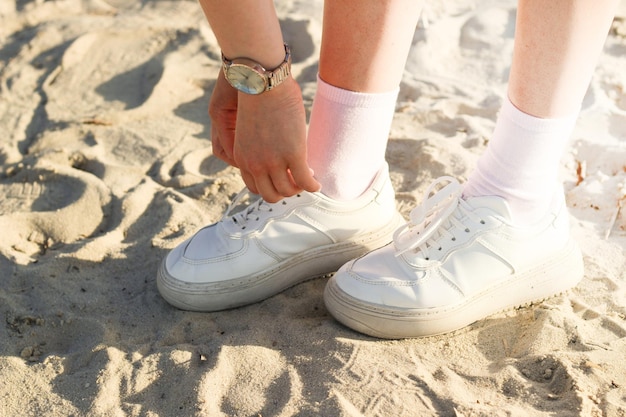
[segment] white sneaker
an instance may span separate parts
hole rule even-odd
[[[349,327],[365,334],[385,338],[403,338],[436,335],[456,330],[494,313],[544,299],[562,292],[576,285],[583,276],[582,255],[569,235],[569,218],[561,193],[552,212],[545,219],[532,227],[518,228],[511,224],[508,206],[504,199],[492,196],[461,199],[461,184],[449,176],[433,182],[426,194],[424,203],[411,212],[411,221],[395,233],[393,242],[344,265],[327,284],[324,296],[327,308],[335,318]],[[432,192],[438,187],[443,187],[436,194]]]
[[[241,306],[263,300],[303,281],[334,272],[347,261],[391,241],[393,232],[405,221],[396,210],[394,193],[386,164],[369,189],[358,199],[350,201],[336,201],[320,193],[303,193],[272,204],[259,200],[236,214],[227,213],[218,223],[205,227],[170,252],[163,261],[158,271],[157,284],[161,295],[171,304],[182,309],[200,311],[214,311]]]

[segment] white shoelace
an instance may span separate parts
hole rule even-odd
[[[248,188],[245,188],[241,191],[240,191],[229,205],[224,216],[224,219],[230,217],[232,221],[238,225],[241,229],[245,229],[248,222],[252,220],[257,221],[261,220],[262,217],[273,211],[273,205],[280,204],[286,205],[287,203],[286,198],[276,203],[268,203],[262,198],[257,196],[248,190]],[[246,199],[252,200],[249,204],[241,209],[238,207],[243,204],[244,204]],[[300,194],[299,194],[293,197],[300,197]],[[257,200],[251,199],[256,196]],[[239,210],[233,213],[233,211],[239,209]]]
[[[461,198],[462,187],[456,179],[448,176],[444,176],[434,181],[425,192],[422,204],[413,209],[410,214],[410,222],[395,231],[393,240],[396,250],[396,257],[412,250],[422,252],[425,262],[430,260],[429,254],[432,249],[442,251],[441,239],[446,237],[453,241],[457,240],[455,232],[469,233],[471,230],[459,219],[467,219],[476,225],[485,223],[472,212],[472,208]]]

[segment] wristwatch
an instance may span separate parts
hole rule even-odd
[[[272,89],[281,84],[284,80],[288,78],[291,72],[291,55],[289,46],[285,43],[285,59],[278,67],[272,70],[267,70],[257,62],[247,58],[235,58],[231,60],[225,57],[222,52],[223,71],[226,79],[234,88],[247,94],[251,94],[256,95]]]

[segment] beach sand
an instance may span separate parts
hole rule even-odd
[[[156,267],[167,252],[200,227],[217,220],[243,185],[236,171],[211,155],[208,102],[220,62],[220,50],[196,1],[64,0],[0,0],[0,310],[5,320],[0,329],[0,416],[626,416],[626,207],[626,154],[626,12],[616,18],[561,167],[574,233],[583,250],[587,275],[574,290],[536,305],[491,316],[453,334],[414,340],[383,341],[360,335],[340,325],[326,312],[322,299],[325,279],[312,280],[250,307],[209,314],[182,312],[168,305],[156,292]],[[488,141],[505,92],[513,40],[516,1],[506,0],[429,2],[415,33],[386,154],[400,209],[406,216],[432,180],[443,174],[466,178]],[[276,5],[286,39],[294,53],[293,73],[301,85],[308,110],[314,94],[321,29],[322,1],[279,0]]]

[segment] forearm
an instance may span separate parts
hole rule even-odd
[[[200,0],[201,6],[210,25],[225,56],[230,59],[244,57],[251,59],[259,63],[267,69],[272,69],[281,64],[285,57],[282,35],[272,0],[239,0],[235,1],[215,0]]]

